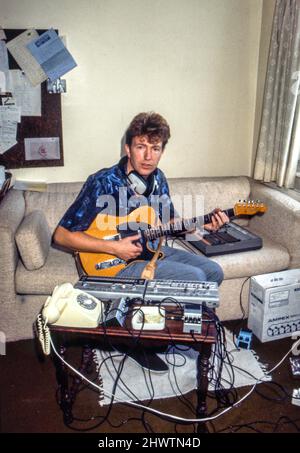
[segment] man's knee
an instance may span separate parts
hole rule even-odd
[[[164,273],[160,273],[160,275],[155,277],[158,278],[170,278],[176,280],[199,281],[205,281],[207,280],[205,271],[200,268],[199,268],[192,266],[181,265],[178,262],[176,267],[175,265],[172,269],[168,270],[171,271],[171,276],[169,275],[166,276]]]
[[[224,273],[222,267],[217,263],[213,261],[211,263],[211,272],[209,278],[210,281],[214,281],[218,283],[219,287],[223,281],[224,277]]]

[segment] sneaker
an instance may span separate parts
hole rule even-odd
[[[120,352],[127,355],[129,359],[133,360],[136,363],[145,370],[160,374],[160,373],[164,373],[168,372],[169,368],[168,366],[157,354],[137,348],[132,349],[128,347],[123,345],[119,345],[119,346],[115,348],[117,352]]]

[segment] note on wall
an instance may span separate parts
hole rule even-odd
[[[8,56],[7,51],[6,44],[4,41],[0,40],[0,93],[5,93],[6,91],[6,83],[7,73],[9,68],[8,63]]]
[[[52,28],[35,39],[31,42],[27,44],[27,48],[31,53],[32,55],[41,66],[51,81],[54,81],[78,65],[77,64],[70,53],[66,48],[58,34]]]
[[[8,86],[10,93],[11,91],[16,101],[16,104],[21,107],[21,116],[41,116],[41,86],[39,85],[35,87],[32,86],[25,75],[19,70],[10,70],[8,76]]]
[[[6,35],[2,27],[0,27],[0,40],[5,40],[6,39]]]
[[[60,157],[59,137],[48,137],[44,138],[24,138],[25,150],[25,160],[42,160],[55,159],[59,159]]]
[[[20,67],[25,73],[33,86],[35,86],[41,83],[47,79],[47,76],[39,64],[29,51],[26,46],[34,39],[39,37],[37,31],[33,29],[29,29],[18,35],[18,36],[7,43],[7,47],[9,51],[12,55]]]
[[[9,68],[8,63],[8,57],[6,44],[5,42],[0,40],[0,71],[6,72]]]

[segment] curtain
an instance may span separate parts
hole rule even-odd
[[[277,0],[275,7],[269,55],[264,95],[262,117],[253,177],[258,180],[266,182],[275,181],[279,187],[293,188],[300,151],[300,38],[300,0]]]

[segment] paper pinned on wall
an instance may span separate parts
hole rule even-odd
[[[8,74],[8,90],[13,93],[17,105],[21,107],[21,116],[41,116],[41,86],[39,85],[35,87],[32,86],[25,75],[19,70],[10,70]]]
[[[0,105],[0,123],[6,121],[16,122],[20,122],[21,120],[21,108],[15,105]]]
[[[24,138],[25,150],[25,160],[51,160],[60,159],[60,154],[59,137],[48,137],[44,138]]]
[[[6,74],[8,74],[2,71],[0,71],[0,94],[2,93],[6,93],[6,84],[7,86],[6,79]]]
[[[5,72],[9,70],[8,60],[8,56],[6,44],[5,42],[0,40],[0,71],[1,71]]]
[[[7,48],[5,42],[0,40],[0,93],[4,93],[6,92],[7,78],[8,68],[9,70],[8,61],[8,57]]]
[[[0,154],[2,154],[8,150],[17,143],[16,139],[17,131],[17,123],[16,121],[4,120],[5,121],[0,121]]]
[[[20,122],[21,118],[20,112],[20,108],[14,105],[0,105],[0,154],[2,154],[8,150],[17,143],[16,139],[17,133],[17,123]],[[3,102],[3,98],[1,98],[1,102]]]
[[[32,55],[41,66],[51,81],[54,81],[78,65],[77,64],[70,53],[64,45],[61,39],[53,29],[50,29],[27,44],[27,48],[31,53]]]
[[[0,40],[6,40],[6,35],[2,27],[0,27]]]
[[[16,106],[16,100],[12,97],[10,93],[7,93],[7,95],[1,95],[0,98],[0,105],[5,106]],[[20,110],[20,114],[21,112],[21,108],[19,108]]]
[[[26,46],[29,43],[34,39],[39,37],[37,31],[33,29],[28,29],[22,33],[12,40],[7,43],[7,47],[9,51],[12,55],[22,70],[23,70],[33,86],[36,86],[41,83],[47,79],[47,75],[36,60],[29,51]]]

